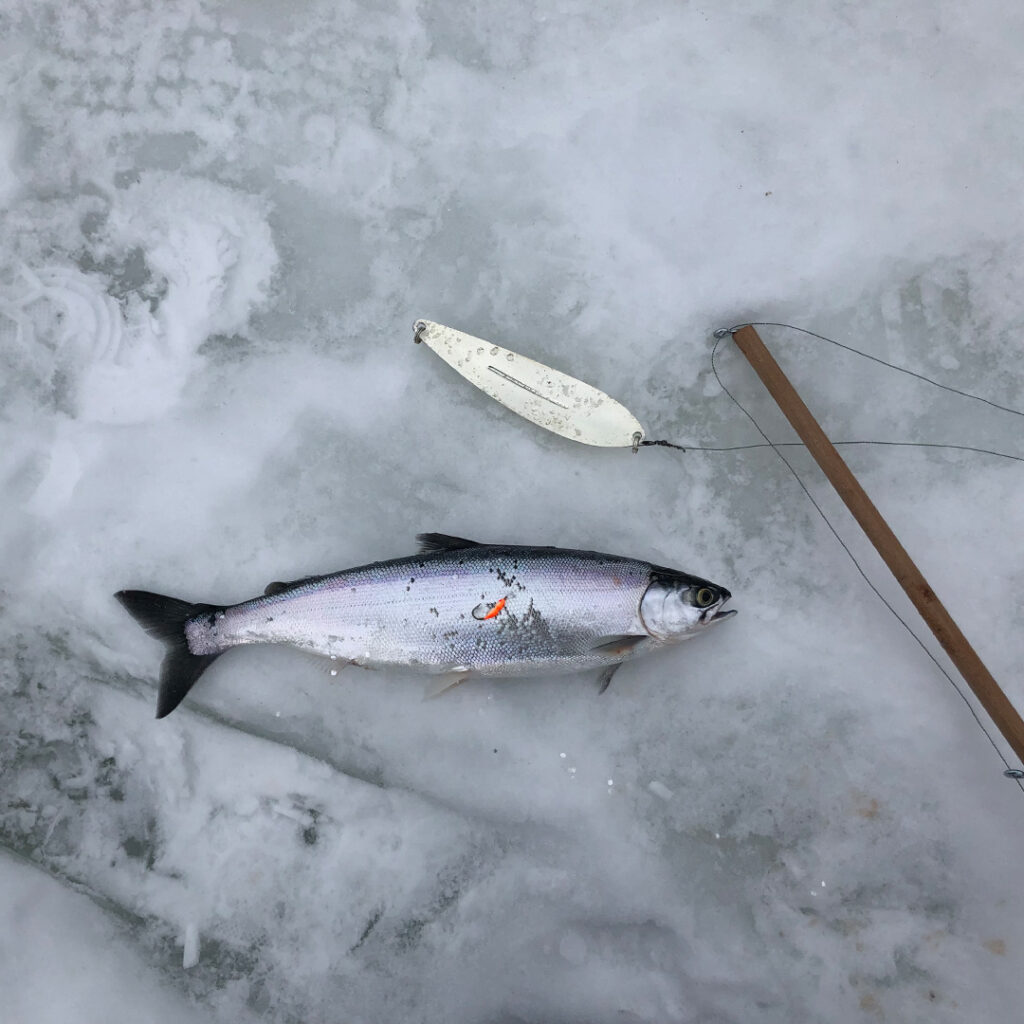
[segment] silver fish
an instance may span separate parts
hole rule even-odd
[[[224,651],[242,644],[265,643],[288,644],[346,663],[372,668],[405,667],[442,677],[436,693],[471,676],[526,676],[599,668],[603,693],[622,661],[683,640],[736,613],[721,606],[732,596],[727,589],[688,573],[614,555],[546,547],[484,544],[432,532],[418,536],[422,549],[416,555],[269,586],[262,596],[230,607],[191,603],[143,591],[125,590],[114,595],[139,623],[168,646],[161,670],[157,718],[174,710],[208,666]]]

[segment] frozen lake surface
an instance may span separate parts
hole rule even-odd
[[[481,1024],[1009,1021],[1019,1015],[1024,952],[1019,873],[1024,797],[956,693],[867,586],[773,452],[594,451],[544,433],[499,408],[411,339],[417,316],[449,324],[576,374],[625,402],[655,436],[701,446],[760,439],[710,374],[711,330],[748,318],[796,323],[1002,404],[1024,408],[1024,233],[1021,222],[1024,9],[1002,3],[858,4],[504,3],[36,2],[3,0],[0,9],[0,983],[3,1022],[472,1022]],[[259,594],[267,583],[412,553],[415,533],[436,530],[488,541],[594,548],[680,567],[729,586],[741,615],[692,644],[625,666],[602,698],[592,675],[471,683],[430,702],[416,676],[348,669],[334,679],[320,662],[287,649],[240,650],[218,662],[172,718],[153,720],[160,652],[110,596],[126,586],[225,604]],[[852,448],[848,461],[1018,708],[1024,705],[1024,473],[1015,461],[942,450]],[[833,438],[947,442],[1022,454],[1020,421],[790,332],[764,329],[765,337]],[[805,452],[789,456],[875,583],[916,626],[917,618]],[[722,347],[721,375],[776,440],[792,436],[738,352]]]

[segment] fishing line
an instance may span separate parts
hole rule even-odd
[[[766,326],[781,327],[796,331],[826,342],[857,355],[950,392],[982,403],[1001,411],[1024,417],[1024,411],[1018,410],[942,383],[917,372],[886,361],[878,357],[809,330],[789,324],[773,322],[746,322],[726,329],[726,333],[731,334],[743,326]]]
[[[776,322],[748,322],[714,333],[717,339],[730,335],[743,326],[765,326],[782,327],[805,334],[881,365],[962,397],[983,403],[997,410],[1024,417],[1024,411],[1000,404],[981,396],[950,386],[925,375],[890,362],[815,332],[793,325]],[[895,447],[932,448],[965,451],[1024,462],[1024,457],[984,448],[964,445],[921,442],[904,442],[885,440],[849,440],[831,442],[835,447],[844,446],[873,445]],[[771,442],[766,439],[766,443],[757,443],[727,446],[680,445],[666,440],[643,440],[638,443],[640,447],[662,446],[682,451],[730,452],[770,447],[776,449],[783,447],[805,447],[802,442]],[[719,378],[718,383],[725,389]]]
[[[860,575],[881,602],[904,628],[947,680],[967,708],[977,725],[1004,765],[1004,776],[1013,780],[1024,793],[1024,771],[1012,767],[1000,747],[995,741],[961,687],[905,619],[882,593],[869,577],[847,543],[843,539],[792,464],[780,449],[789,446],[804,446],[798,443],[777,444],[771,440],[751,413],[727,387],[720,376],[716,362],[716,355],[723,339],[746,324],[715,331],[715,341],[711,354],[711,368],[717,382],[723,391],[749,420],[765,441],[757,447],[771,447],[785,465],[834,537],[850,559]],[[984,403],[1012,414],[1024,415],[1017,410],[997,404],[981,397],[941,384],[928,378],[809,331],[786,324],[759,322],[749,326],[770,326],[787,327],[813,336],[952,392]],[[683,447],[666,442],[645,442],[675,448]],[[910,443],[898,442],[846,442],[851,443],[886,443],[900,445]],[[924,447],[961,447],[941,445],[920,445]],[[1005,453],[988,452],[997,456]],[[1023,461],[1015,456],[1005,456]],[[707,449],[712,450],[736,450],[732,449]]]

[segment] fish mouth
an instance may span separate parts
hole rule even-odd
[[[710,622],[716,622],[735,616],[739,611],[735,609],[730,609],[726,610],[720,609],[711,617]]]

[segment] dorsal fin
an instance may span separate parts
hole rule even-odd
[[[464,549],[483,545],[474,541],[440,533],[420,533],[416,538],[420,545],[419,549],[420,553],[439,552],[443,551]]]
[[[264,592],[264,596],[271,596],[305,583],[312,582],[324,578],[319,575],[312,575],[295,580],[286,582],[278,581],[274,581],[267,585]]]

